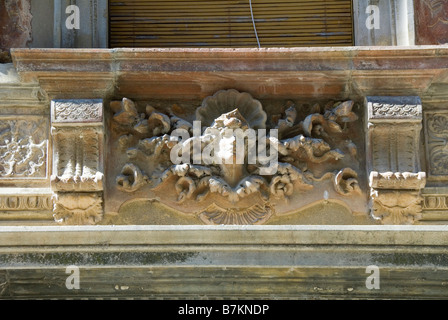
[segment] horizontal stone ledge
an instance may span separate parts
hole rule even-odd
[[[131,48],[105,49],[23,49],[19,48],[11,50],[15,66],[19,72],[67,71],[88,72],[159,71],[261,71],[336,70],[442,69],[448,68],[448,44],[438,46],[392,47],[337,47],[271,48],[258,49],[250,48],[205,48],[201,49],[189,48],[180,49],[152,48],[139,49]],[[161,61],[169,62],[161,65]],[[415,62],[409,65],[409,61]]]
[[[11,49],[14,65],[22,82],[38,83],[50,99],[128,97],[142,100],[149,99],[162,99],[168,96],[173,99],[202,99],[225,87],[237,87],[259,98],[291,99],[295,97],[343,99],[349,96],[353,97],[369,95],[418,95],[423,99],[435,92],[431,84],[437,84],[437,92],[446,91],[448,68],[448,44],[439,46],[385,47],[267,48],[262,49],[244,48],[233,49],[229,48],[196,49],[192,48],[174,49],[147,48],[89,49]]]
[[[448,225],[424,226],[293,226],[286,226],[8,226],[0,227],[0,246],[4,247],[25,246],[78,246],[131,245],[284,245],[338,245],[399,246],[448,246]]]
[[[80,286],[78,290],[70,290],[65,286],[68,275],[65,268],[28,268],[0,269],[0,278],[2,285],[0,292],[0,299],[47,298],[69,299],[90,298],[103,298],[190,299],[278,299],[284,298],[303,299],[326,299],[330,298],[347,299],[373,299],[446,298],[448,294],[447,287],[447,269],[429,270],[421,270],[413,268],[380,268],[380,288],[374,290],[366,287],[366,280],[369,275],[364,267],[243,267],[219,267],[199,268],[192,266],[171,268],[159,267],[136,267],[80,268]]]

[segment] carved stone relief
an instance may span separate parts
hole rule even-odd
[[[420,170],[419,156],[420,136],[422,117],[422,107],[419,97],[366,97],[366,106],[368,113],[367,151],[368,159],[367,167],[369,175],[369,185],[371,189],[370,195],[372,204],[371,209],[372,216],[386,224],[411,224],[421,219],[422,201],[421,191],[426,185],[426,173]]]
[[[51,195],[0,195],[0,210],[5,211],[31,211],[52,210],[52,202]]]
[[[55,221],[66,224],[94,224],[101,220],[103,212],[102,205],[103,175],[103,139],[102,100],[54,100],[52,104],[52,129],[51,133],[53,138],[53,172],[51,176],[51,188],[55,192],[54,213]]]
[[[426,187],[422,195],[423,196],[422,215],[422,221],[444,221],[448,220],[448,191],[446,188],[434,187]]]
[[[16,179],[46,178],[47,174],[48,121],[43,118],[30,116],[19,118],[16,116],[0,117],[0,180],[9,178]]]
[[[109,181],[110,204],[107,210],[117,212],[124,202],[134,199],[156,199],[184,214],[196,215],[205,224],[263,224],[272,216],[290,214],[311,203],[331,199],[344,202],[356,212],[365,212],[365,201],[359,183],[360,164],[357,155],[359,141],[353,141],[354,133],[359,127],[358,116],[353,112],[354,102],[350,101],[315,104],[306,108],[289,100],[284,106],[282,113],[268,114],[263,104],[247,93],[242,93],[235,90],[222,90],[207,98],[192,112],[182,112],[178,105],[157,108],[150,105],[140,105],[126,98],[110,103],[113,113],[110,152],[116,154],[125,154],[122,158],[117,157],[111,169],[116,178],[113,186]]]
[[[103,173],[101,168],[100,157],[101,140],[103,135],[101,127],[85,127],[79,128],[75,127],[71,128],[65,127],[53,127],[52,132],[54,147],[54,170],[51,179],[53,189],[60,191],[97,191],[102,190]]]
[[[93,123],[102,121],[102,103],[97,101],[76,100],[68,101],[55,100],[52,107],[53,109],[52,117],[52,121],[58,123],[86,123],[93,122]]]
[[[426,150],[429,180],[448,180],[448,112],[444,111],[429,111],[425,113],[425,128]]]
[[[374,188],[371,194],[372,200],[372,211],[375,217],[381,219],[384,224],[410,224],[421,219],[422,205],[423,199],[419,191],[378,190]]]
[[[444,211],[448,210],[448,196],[446,195],[435,194],[433,195],[424,195],[424,199],[423,208],[426,211],[430,211],[428,210],[435,211]]]

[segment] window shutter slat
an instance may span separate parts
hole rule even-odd
[[[213,1],[169,0],[160,1],[150,0],[109,0],[110,46],[115,47],[256,47],[257,43],[253,27],[248,0],[217,0]],[[339,46],[353,46],[353,21],[351,0],[316,0],[312,1],[298,0],[252,0],[252,7],[259,39],[262,47]]]

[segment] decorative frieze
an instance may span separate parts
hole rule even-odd
[[[53,100],[51,108],[53,147],[53,172],[51,178],[51,186],[56,195],[55,199],[54,212],[55,219],[59,222],[67,224],[90,224],[100,220],[102,213],[101,191],[103,190],[103,138],[104,134],[103,121],[103,107],[102,100]]]
[[[422,114],[422,106],[419,104],[411,104],[396,102],[398,103],[389,103],[380,101],[382,102],[372,102],[370,108],[368,109],[369,113],[369,118],[371,121],[375,119],[390,119],[396,121],[402,119],[417,119],[421,118]]]
[[[447,211],[448,209],[448,195],[432,194],[424,194],[423,210],[428,211]]]
[[[367,171],[368,169],[371,203],[371,212],[373,217],[386,224],[410,224],[421,219],[422,201],[421,191],[426,185],[426,173],[420,170],[419,154],[420,142],[420,133],[422,125],[422,108],[420,99],[416,97],[367,97],[366,102],[368,131],[367,136]]]
[[[46,195],[0,195],[0,211],[40,211],[51,210],[53,202],[51,193]]]
[[[65,123],[101,123],[102,121],[103,111],[102,100],[54,100],[52,103],[52,122],[60,124]]]

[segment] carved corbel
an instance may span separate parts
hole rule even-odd
[[[373,217],[385,224],[412,224],[421,218],[422,202],[421,190],[426,186],[426,174],[420,170],[419,152],[420,142],[420,134],[422,127],[422,106],[419,97],[366,97],[367,115],[367,166],[368,170],[371,201],[371,212]]]
[[[93,224],[100,221],[103,213],[102,204],[103,178],[103,139],[104,135],[103,114],[103,105],[102,100],[53,100],[51,110],[53,149],[53,169],[51,177],[51,187],[55,194],[54,215],[57,222],[68,224]]]

